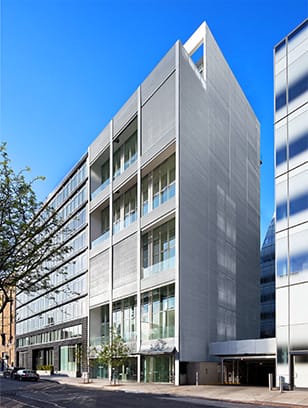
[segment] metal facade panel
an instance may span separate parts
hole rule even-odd
[[[89,147],[89,160],[90,166],[96,158],[106,149],[109,144],[110,138],[110,125],[107,125],[104,129]]]
[[[137,113],[138,108],[137,103],[137,91],[135,91],[135,92],[128,100],[114,117],[114,135],[117,135],[119,132],[121,130],[128,124]]]
[[[172,74],[152,96],[142,108],[142,155],[155,146],[156,146],[155,152],[151,151],[152,155],[161,150],[164,146],[168,145],[175,136],[175,74]]]
[[[123,240],[117,244],[113,248],[113,289],[115,289],[128,284],[135,281],[137,276],[137,261],[136,257],[137,253],[137,240],[136,233]]]
[[[259,131],[257,119],[252,120],[253,113],[228,66],[214,41],[207,37],[207,81],[205,89],[192,69],[183,50],[180,60],[180,201],[180,359],[184,361],[202,361],[211,359],[208,353],[209,343],[215,341],[257,337],[259,330],[259,274],[259,171],[255,167],[259,159]],[[252,147],[248,158],[248,137]],[[247,228],[248,218],[252,221]],[[248,184],[250,193],[248,204]]]
[[[143,105],[149,98],[161,85],[170,74],[174,71],[175,67],[175,45],[169,51],[144,81],[141,86],[141,104]]]
[[[89,293],[90,299],[104,292],[108,294],[109,288],[109,284],[108,280],[109,272],[109,250],[101,253],[94,257],[90,261],[90,270],[89,275],[90,273],[89,286]]]

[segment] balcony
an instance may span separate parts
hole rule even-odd
[[[92,200],[101,192],[110,184],[110,179],[105,180],[94,192],[92,192],[91,196],[91,200]]]
[[[145,268],[143,268],[143,278],[147,278],[151,276],[160,272],[175,268],[175,256],[174,256],[155,264],[149,266]]]
[[[102,242],[108,239],[109,239],[110,233],[109,235],[109,230],[105,232],[93,241],[92,242],[91,247],[93,248]]]

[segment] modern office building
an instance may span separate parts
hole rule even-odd
[[[261,250],[261,256],[260,260],[261,264],[260,289],[261,314],[260,319],[260,338],[271,338],[275,337],[275,289],[276,291],[275,281],[275,217],[273,217],[266,233]]]
[[[291,387],[308,387],[308,309],[307,305],[308,289],[308,102],[308,19],[283,39],[274,49],[275,101],[275,142],[276,164],[275,172],[276,230],[276,327],[277,349],[277,376],[282,376],[287,384]]]
[[[194,382],[197,370],[200,383],[218,382],[221,375],[217,358],[209,354],[209,342],[259,337],[259,308],[260,254],[259,231],[259,123],[207,26],[204,22],[183,46],[179,40],[174,45],[89,147],[89,185],[90,191],[89,214],[89,335],[90,357],[96,376],[106,376],[108,370],[95,364],[96,353],[109,338],[110,327],[120,334],[130,347],[130,359],[121,374],[123,378],[147,382],[151,381],[180,383]]]
[[[23,293],[17,294],[16,305],[16,336],[17,340],[16,357],[16,364],[28,368],[39,368],[46,365],[53,366],[54,371],[71,375],[78,375],[86,364],[87,356],[87,341],[88,329],[87,325],[88,307],[87,299],[88,241],[87,207],[88,199],[88,173],[87,154],[76,165],[49,197],[46,202],[57,211],[64,224],[59,236],[60,242],[70,247],[71,251],[66,255],[63,262],[47,265],[50,271],[50,279],[54,289],[50,292],[38,292],[28,295]]]

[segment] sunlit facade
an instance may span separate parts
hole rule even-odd
[[[130,358],[119,374],[121,378],[135,381],[188,383],[195,382],[195,372],[200,370],[200,383],[217,383],[219,376],[219,366],[216,358],[209,355],[208,346],[211,341],[253,338],[259,333],[259,135],[258,121],[219,49],[205,22],[184,45],[177,42],[114,117],[89,148],[89,307],[89,353],[93,376],[108,376],[107,368],[97,364],[95,358],[101,346],[108,341],[111,328],[123,337],[130,349]],[[203,52],[201,60],[196,61],[196,50]]]
[[[88,310],[87,295],[88,277],[87,273],[88,267],[88,224],[87,220],[88,184],[88,175],[87,158],[85,155],[64,179],[54,192],[48,197],[47,201],[57,212],[64,224],[58,237],[59,241],[72,248],[61,263],[45,265],[49,267],[51,284],[54,289],[50,292],[36,292],[29,295],[24,293],[17,294],[16,303],[16,364],[28,368],[38,369],[43,366],[52,366],[55,372],[76,376],[81,374],[82,366],[86,366],[87,344],[87,322]]]
[[[308,51],[308,20],[306,20],[287,36],[274,48],[275,96],[275,164],[276,238],[276,326],[277,348],[277,377],[282,376],[286,384],[291,387],[308,387],[308,310],[307,306],[308,286]]]

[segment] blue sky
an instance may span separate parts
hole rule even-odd
[[[261,156],[263,163],[261,170],[261,234],[262,240],[274,210],[273,133],[273,77],[272,54],[273,46],[308,16],[308,0],[302,0],[91,0],[1,0],[1,105],[0,138],[8,143],[8,150],[16,170],[29,164],[33,176],[46,175],[46,181],[35,186],[38,197],[43,200],[83,154],[89,145],[169,49],[179,39],[184,43],[202,22],[206,21],[253,108],[261,124]]]

